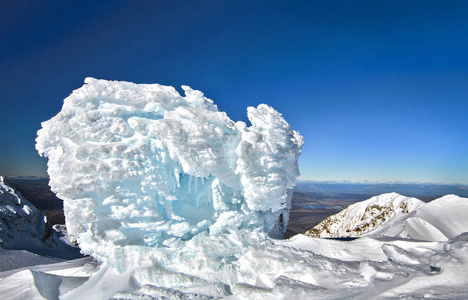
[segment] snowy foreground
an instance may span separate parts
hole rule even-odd
[[[239,272],[238,283],[228,286],[180,273],[170,273],[152,267],[152,272],[158,272],[158,282],[139,284],[132,276],[134,269],[130,269],[122,274],[104,264],[102,266],[88,265],[90,258],[33,267],[0,273],[0,294],[3,299],[100,299],[116,298],[129,299],[206,299],[216,298],[237,299],[359,299],[394,298],[406,296],[440,299],[466,299],[468,295],[468,234],[464,233],[447,242],[423,242],[392,238],[364,237],[351,241],[344,241],[314,238],[299,235],[285,241],[266,241],[264,245],[249,249],[238,259],[237,266]],[[242,274],[255,274],[254,277],[242,277]]]
[[[216,298],[239,299],[318,299],[394,297],[405,296],[445,298],[467,298],[468,264],[468,234],[461,234],[442,241],[420,241],[391,237],[365,237],[352,241],[324,240],[301,235],[288,240],[278,239],[287,227],[293,187],[299,174],[297,162],[304,141],[275,110],[265,105],[248,108],[248,117],[252,125],[233,121],[200,92],[184,86],[185,98],[173,88],[159,85],[141,85],[88,78],[85,85],[66,98],[61,113],[43,124],[36,141],[39,153],[47,157],[51,189],[63,200],[68,231],[76,237],[82,251],[94,259],[89,265],[90,258],[15,271],[0,274],[0,294],[7,298],[86,299],[205,299]]]

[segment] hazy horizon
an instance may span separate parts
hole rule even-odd
[[[362,180],[360,181],[343,179],[341,180],[332,179],[328,180],[310,179],[304,179],[299,177],[297,181],[299,185],[299,183],[318,183],[343,184],[354,184],[358,185],[361,184],[378,185],[382,184],[389,185],[395,184],[412,185],[430,185],[453,186],[460,186],[462,187],[467,186],[468,189],[468,183],[452,182],[445,183],[441,182],[430,182],[408,181],[380,181]],[[3,178],[22,179],[39,179],[43,180],[45,179],[49,179],[49,175],[10,175],[0,174]]]

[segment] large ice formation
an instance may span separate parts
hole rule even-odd
[[[156,84],[136,84],[87,78],[84,85],[64,100],[63,108],[55,117],[43,123],[38,135],[36,147],[40,154],[47,157],[51,189],[63,200],[67,227],[70,233],[76,236],[82,251],[122,273],[131,268],[141,267],[140,274],[135,276],[140,283],[161,281],[159,273],[170,271],[200,277],[212,282],[231,284],[236,281],[237,261],[248,247],[264,243],[271,237],[280,237],[287,227],[292,190],[299,174],[297,161],[304,141],[301,135],[292,129],[277,111],[264,104],[246,109],[251,125],[233,121],[199,91],[183,86],[185,98],[173,88]],[[160,285],[176,285],[184,277],[172,278],[172,282],[159,282]]]

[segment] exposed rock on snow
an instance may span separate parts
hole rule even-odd
[[[58,232],[61,237],[60,239],[67,244],[74,247],[78,247],[78,243],[76,237],[68,233],[68,232],[65,225],[61,224],[55,224],[54,226],[53,224],[53,229]]]
[[[61,240],[61,235],[55,231],[47,221],[46,216],[35,208],[30,202],[25,199],[15,190],[4,183],[3,177],[0,176],[0,248],[7,249],[26,250],[38,254],[59,257],[68,259],[82,257],[78,248],[71,247]]]
[[[389,193],[373,197],[367,200],[355,203],[338,213],[329,217],[311,229],[306,232],[306,235],[316,237],[356,237],[364,235],[383,226],[388,223],[397,221],[411,213],[418,207],[424,204],[424,202],[415,198],[410,198],[394,193]]]
[[[307,231],[305,235],[316,237],[356,237],[368,235],[397,237],[428,241],[446,241],[468,230],[468,219],[465,215],[468,211],[468,199],[452,195],[448,195],[430,202],[426,203],[415,198],[411,198],[392,193],[380,195],[358,203],[353,204],[339,213],[329,217],[313,228]]]

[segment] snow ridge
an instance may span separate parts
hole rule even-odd
[[[446,241],[468,230],[468,222],[464,214],[468,211],[468,199],[451,194],[427,203],[417,199],[403,196],[395,193],[389,193],[373,197],[367,200],[353,204],[339,213],[329,217],[304,234],[314,237],[338,237],[381,236],[396,237],[429,241]]]
[[[367,200],[353,204],[337,214],[331,216],[326,219],[313,228],[307,231],[306,235],[317,237],[355,237],[364,235],[374,230],[383,226],[391,221],[395,221],[409,214],[424,203],[418,199],[402,196],[396,193],[389,193],[373,197]]]
[[[26,250],[38,254],[58,257],[71,259],[81,257],[78,248],[73,248],[62,242],[61,237],[52,227],[48,222],[46,216],[35,208],[31,203],[24,198],[15,190],[9,186],[4,182],[4,178],[0,176],[0,248],[7,249]]]

